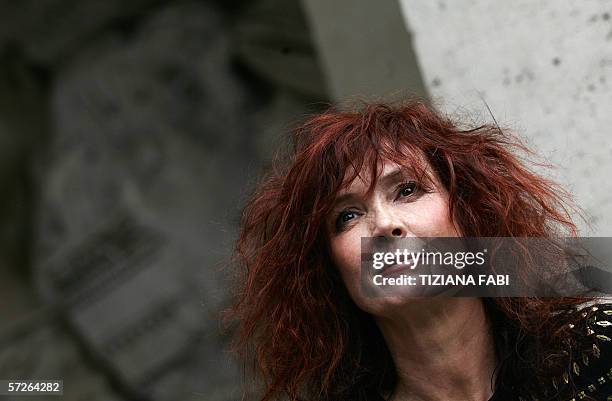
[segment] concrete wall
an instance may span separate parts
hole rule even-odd
[[[329,90],[334,99],[383,97],[387,99],[402,97],[409,93],[426,96],[426,92],[421,77],[411,43],[411,36],[404,23],[399,5],[396,1],[377,2],[366,0],[336,0],[332,2],[323,0],[301,0],[309,21],[312,34],[318,50],[322,67],[325,71]]]
[[[224,401],[241,399],[242,385],[239,365],[228,351],[228,333],[221,331],[219,311],[228,306],[232,269],[229,262],[243,204],[259,174],[294,121],[317,109],[327,98],[305,19],[297,0],[211,1],[136,0],[131,2],[86,0],[76,3],[64,0],[0,2],[0,289],[0,378],[58,378],[66,383],[63,401],[89,400]]]
[[[560,167],[554,176],[575,195],[578,204],[586,210],[592,231],[582,224],[583,235],[612,236],[612,184],[608,177],[612,169],[612,141],[609,136],[612,123],[612,2],[591,0],[578,2],[521,0],[508,2],[486,0],[436,1],[400,0],[405,22],[413,33],[415,49],[425,85],[433,98],[444,102],[444,107],[448,112],[470,113],[491,121],[485,103],[489,105],[498,122],[519,132],[549,161]]]

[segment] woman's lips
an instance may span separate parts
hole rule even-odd
[[[394,265],[388,265],[383,268],[379,273],[385,276],[392,275],[405,270],[409,270],[408,269],[405,265],[396,264],[392,264]]]
[[[406,272],[412,270],[414,263],[412,258],[410,258],[407,263],[398,264],[398,263],[387,265],[385,266],[381,269],[380,274],[385,275],[391,275],[400,272]]]

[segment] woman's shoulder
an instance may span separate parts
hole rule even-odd
[[[575,320],[569,324],[570,348],[568,354],[567,368],[560,374],[552,377],[549,384],[551,388],[547,392],[550,400],[550,394],[570,394],[565,398],[569,401],[588,400],[612,400],[612,299],[601,299],[581,306]]]

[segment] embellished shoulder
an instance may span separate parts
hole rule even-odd
[[[612,401],[612,303],[595,303],[581,309],[577,320],[573,323],[569,323],[569,329],[574,337],[576,346],[568,352],[568,365],[566,370],[561,374],[550,379],[555,394],[570,394],[565,398],[555,398],[545,397],[544,399],[557,399],[569,401],[589,400]]]

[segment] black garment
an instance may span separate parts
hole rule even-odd
[[[530,392],[524,389],[523,383],[516,383],[513,389],[503,388],[498,388],[488,401],[544,401],[548,400],[563,401],[593,401],[612,401],[612,303],[598,303],[582,308],[579,320],[570,324],[571,334],[584,346],[568,354],[568,360],[567,369],[559,375],[552,375],[535,390]]]
[[[572,336],[583,345],[578,349],[572,350],[569,354],[567,369],[560,374],[549,378],[548,383],[544,383],[538,394],[523,395],[513,398],[522,401],[540,400],[538,401],[552,400],[575,401],[585,400],[612,401],[612,303],[598,303],[582,308],[579,320],[570,324]],[[498,401],[513,400],[502,395],[495,394],[489,401]]]

